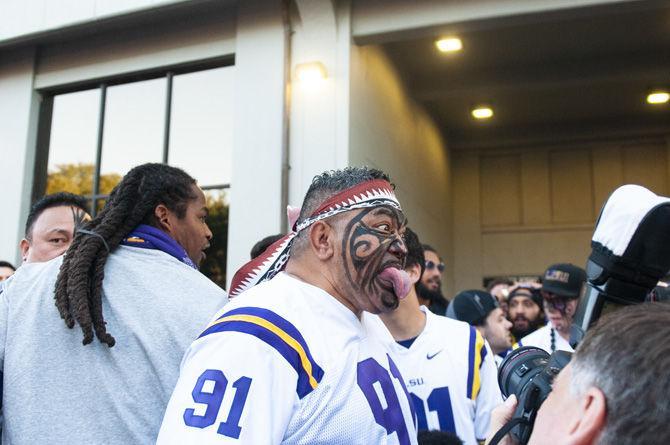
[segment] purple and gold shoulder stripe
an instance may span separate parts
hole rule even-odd
[[[264,308],[250,307],[242,307],[227,312],[209,325],[199,337],[200,338],[217,333],[228,332],[238,332],[253,336],[264,342],[276,350],[291,366],[296,372],[298,377],[296,389],[299,398],[303,398],[317,387],[323,376],[324,372],[313,358],[307,343],[295,326],[287,320],[270,310]]]

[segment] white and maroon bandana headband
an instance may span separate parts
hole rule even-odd
[[[270,279],[283,269],[288,261],[290,254],[290,248],[293,240],[301,231],[306,229],[316,222],[340,213],[357,209],[381,206],[390,206],[398,210],[402,210],[390,183],[384,180],[377,179],[364,182],[335,195],[322,204],[312,215],[293,227],[292,231],[271,245],[261,255],[242,266],[235,274],[231,283],[229,296],[234,297],[257,284]]]

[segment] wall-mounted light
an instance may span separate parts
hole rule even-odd
[[[493,110],[491,107],[487,106],[479,106],[472,109],[471,113],[474,118],[479,120],[483,120],[491,118],[494,114]]]
[[[670,101],[670,94],[666,91],[657,90],[652,92],[648,95],[646,99],[649,104],[655,105],[664,104]]]
[[[298,82],[305,85],[315,85],[321,82],[327,78],[327,71],[325,67],[321,62],[317,61],[313,62],[298,64],[295,69],[295,77]]]
[[[460,38],[454,37],[445,37],[439,39],[435,41],[435,45],[439,51],[447,53],[460,51],[462,48],[462,42]]]

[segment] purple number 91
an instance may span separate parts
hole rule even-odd
[[[402,445],[411,444],[406,423],[392,379],[388,371],[372,358],[369,358],[358,363],[357,370],[357,381],[358,385],[364,394],[369,404],[376,422],[378,424],[386,429],[387,434],[397,433],[399,442]],[[386,404],[386,408],[383,408],[382,402],[378,396],[373,385],[378,383],[382,391]],[[397,378],[400,376],[393,376]]]

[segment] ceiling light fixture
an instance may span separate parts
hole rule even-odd
[[[492,109],[488,106],[478,106],[471,111],[471,113],[474,118],[479,120],[488,119],[492,117],[494,113]]]
[[[444,52],[459,52],[462,48],[462,42],[459,38],[455,37],[444,37],[446,38],[441,38],[435,41],[435,45],[439,51]]]
[[[670,100],[670,94],[665,91],[655,91],[647,95],[647,103],[654,105],[665,104]]]

